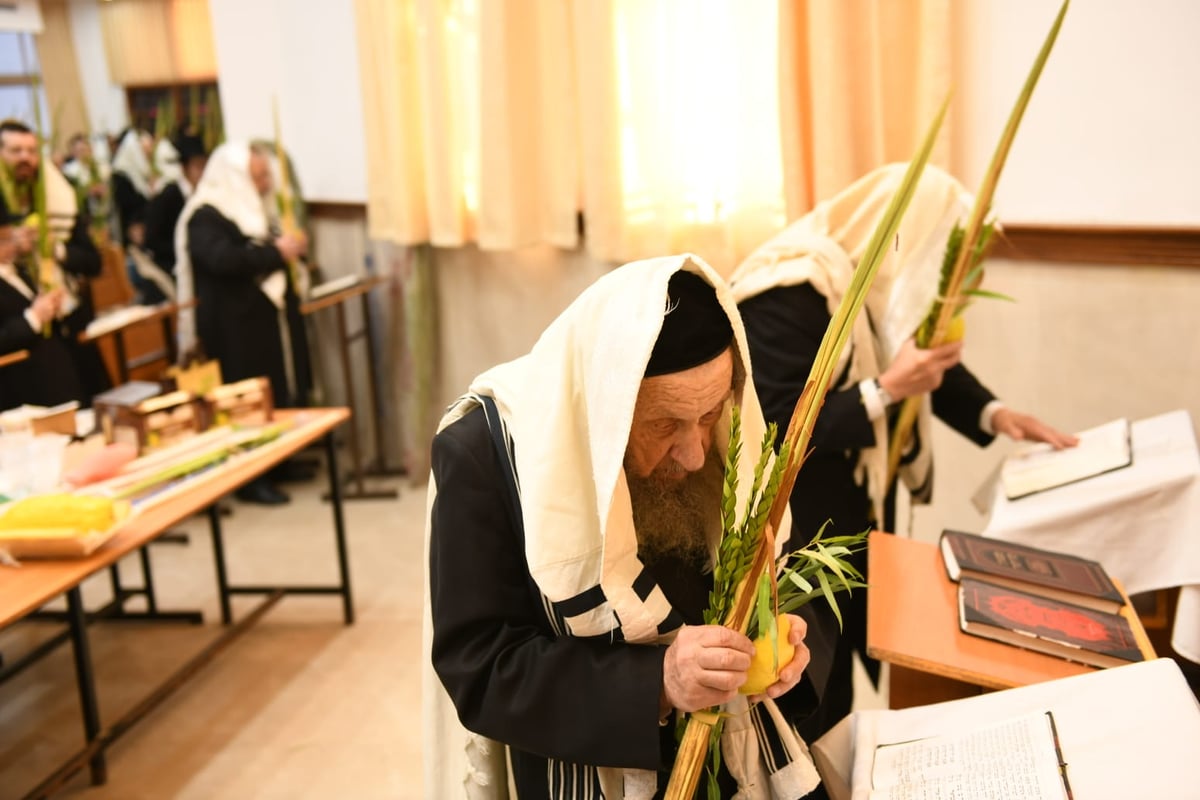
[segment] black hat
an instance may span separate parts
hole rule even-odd
[[[669,280],[662,327],[651,354],[644,375],[650,377],[680,372],[705,363],[720,355],[730,344],[733,338],[733,331],[728,317],[718,300],[715,289],[697,274],[679,270]]]
[[[191,158],[205,158],[209,155],[206,150],[202,139],[198,136],[185,134],[178,137],[173,143],[179,155],[179,164],[186,164]]]

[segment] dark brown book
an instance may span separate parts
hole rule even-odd
[[[1098,667],[1119,666],[1144,659],[1128,621],[1120,615],[1100,612],[969,578],[962,578],[958,591],[960,627],[963,632]]]
[[[1124,599],[1101,564],[1095,561],[1071,555],[948,529],[941,534],[940,547],[948,576],[954,582],[965,576],[1108,613],[1117,613],[1124,604]]]

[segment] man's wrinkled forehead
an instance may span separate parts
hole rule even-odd
[[[731,348],[727,348],[715,357],[699,365],[684,370],[643,378],[639,387],[638,402],[644,416],[652,418],[656,417],[685,418],[702,416],[724,402],[735,385],[735,361]]]

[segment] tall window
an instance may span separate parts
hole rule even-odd
[[[42,114],[42,130],[50,131],[52,115],[47,102],[44,89],[39,80],[40,68],[32,36],[26,33],[12,32],[0,32],[0,118],[16,118],[32,126],[36,123],[33,117],[34,85],[38,87],[38,101]]]

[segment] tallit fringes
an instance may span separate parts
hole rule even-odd
[[[553,759],[547,759],[547,782],[550,797],[565,800],[604,800],[605,796],[598,767],[571,763]]]

